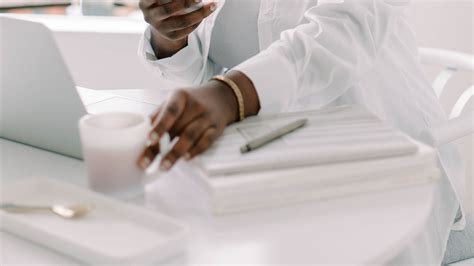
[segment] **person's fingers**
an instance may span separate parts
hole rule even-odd
[[[160,151],[159,143],[156,144],[152,146],[149,146],[145,149],[141,155],[138,160],[138,166],[142,169],[147,169],[151,164],[159,153]]]
[[[213,13],[214,10],[210,9],[210,5],[206,5],[201,8],[192,12],[183,15],[173,16],[163,21],[161,26],[164,30],[173,31],[186,29],[200,23],[204,19]]]
[[[180,2],[184,3],[185,8],[186,7],[190,7],[199,3],[203,1],[201,0],[152,0],[150,1],[154,1],[159,5],[163,5],[168,4],[172,2]]]
[[[191,13],[193,16],[200,16],[204,18],[205,18],[212,14],[217,8],[217,4],[214,2],[213,2],[203,5],[203,7]]]
[[[215,127],[210,127],[204,132],[200,138],[196,143],[189,151],[188,153],[184,155],[185,160],[189,160],[202,153],[208,149],[212,144],[219,136],[220,135],[219,130]]]
[[[176,0],[155,0],[153,1],[157,2],[158,5],[162,5],[170,3],[174,1],[178,1]],[[177,0],[179,1],[181,0]]]
[[[166,30],[162,30],[165,37],[171,40],[181,40],[185,38],[190,34],[199,26],[202,21],[202,20],[196,24],[184,29],[166,32]],[[205,17],[204,18],[210,15],[215,9],[215,3],[210,3],[212,4],[207,5],[200,9],[193,12],[198,12],[195,14],[202,14],[200,15]]]
[[[182,114],[185,108],[188,94],[185,90],[179,90],[172,94],[170,98],[167,102],[163,107],[158,116],[152,124],[153,128],[149,135],[149,139],[152,145],[158,143],[160,138],[173,127],[174,124],[179,118]]]
[[[189,8],[188,3],[187,1],[183,0],[179,0],[177,1],[173,1],[169,3],[162,5],[156,7],[156,10],[158,10],[159,15],[164,18],[170,17],[188,8]]]
[[[144,11],[155,6],[159,5],[159,0],[140,0],[139,3],[139,8]],[[168,0],[166,1],[170,1],[172,0]]]
[[[193,121],[202,117],[203,117],[203,107],[199,105],[192,104],[192,107],[190,103],[190,105],[186,107],[189,112],[187,110],[185,115],[181,116],[179,120],[178,120],[168,132],[170,139],[173,139],[177,137],[182,134],[186,127]]]
[[[147,11],[153,8],[163,5],[168,4],[174,1],[195,1],[193,0],[140,0],[139,3],[139,8],[143,11]]]
[[[197,119],[190,123],[179,137],[179,139],[173,147],[163,158],[161,162],[160,168],[162,171],[166,171],[170,169],[179,159],[189,152],[189,149],[195,145],[195,144],[201,137],[211,125],[210,121],[203,118]]]
[[[189,0],[177,0],[165,2],[160,2],[163,4],[158,4],[157,0],[155,0],[155,4],[150,5],[149,3],[140,3],[140,9],[143,11],[144,19],[146,22],[156,28],[160,26],[162,21],[172,16],[173,12],[177,12],[184,9],[186,5],[185,1]],[[177,9],[178,11],[173,11]]]
[[[159,6],[156,6],[149,8],[144,11],[143,10],[144,19],[146,22],[157,29],[161,25],[162,21],[168,18],[170,16],[163,16],[163,13],[162,8],[164,7]]]
[[[195,30],[200,24],[199,22],[198,24],[197,24],[185,29],[168,32],[163,33],[163,35],[167,38],[171,40],[181,40],[185,38]]]
[[[190,7],[195,6],[201,3],[203,1],[201,0],[185,0],[185,7],[189,7],[188,8]]]
[[[163,108],[163,105],[161,105],[149,116],[152,124],[154,124],[160,113],[162,108]]]

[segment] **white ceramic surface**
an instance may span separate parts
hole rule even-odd
[[[33,177],[33,178],[17,181],[1,187],[1,201],[33,205],[42,205],[84,203],[95,204],[94,210],[85,217],[74,220],[65,220],[49,213],[35,213],[13,214],[0,211],[1,229],[50,248],[77,259],[89,263],[100,263],[121,264],[156,262],[182,251],[185,241],[186,227],[176,220],[123,202],[118,201],[70,184],[50,179]]]

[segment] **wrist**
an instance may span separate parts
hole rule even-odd
[[[234,93],[231,88],[226,85],[226,84],[216,80],[211,80],[209,83],[210,87],[210,91],[216,105],[216,111],[221,112],[224,116],[227,124],[231,124],[239,120],[239,107],[237,99]]]
[[[179,40],[170,40],[166,38],[156,30],[153,28],[151,28],[151,39],[150,37],[151,45],[157,58],[160,59],[171,57],[182,49],[187,46],[188,42],[188,38],[187,37],[183,39]]]
[[[237,121],[240,121],[240,109],[237,97],[233,89],[224,82],[216,80],[212,80],[207,83],[196,90],[191,90],[190,92],[195,95],[197,99],[202,99],[203,103],[204,104],[211,107],[214,111],[214,112],[222,114],[227,124],[231,124]],[[260,108],[258,96],[253,84],[249,78],[244,74],[238,71],[231,71],[225,76],[232,80],[238,86],[243,98],[244,104],[245,117],[252,116],[258,114]]]
[[[226,116],[227,125],[237,121],[240,121],[246,117],[258,114],[260,108],[258,95],[252,81],[244,74],[238,71],[231,71],[226,74],[224,78],[216,77],[209,82],[211,88],[215,90],[212,94],[216,96],[216,102],[221,104],[218,110],[222,110]]]
[[[258,114],[260,107],[258,96],[255,88],[253,83],[246,75],[239,71],[231,70],[225,76],[233,81],[238,87],[242,95],[245,108],[245,117],[253,116]]]
[[[237,121],[239,117],[238,110],[238,104],[236,99],[231,89],[227,87],[224,83],[218,81],[213,80],[195,89],[188,90],[193,96],[201,102],[201,105],[208,106],[213,113],[220,114],[225,121],[226,125],[231,124]]]

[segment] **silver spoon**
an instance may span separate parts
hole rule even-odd
[[[94,209],[94,206],[90,204],[78,204],[66,206],[66,205],[39,206],[21,205],[10,203],[6,203],[4,204],[0,204],[0,209],[10,213],[24,213],[40,211],[50,211],[62,218],[67,219],[72,219],[79,218],[84,216]]]

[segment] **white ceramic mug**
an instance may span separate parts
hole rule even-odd
[[[144,172],[138,165],[138,160],[145,148],[151,128],[150,118],[140,114],[121,112],[113,112],[94,115],[87,115],[80,119],[79,126],[84,159],[87,170],[89,185],[93,190],[114,196],[118,198],[129,199],[142,195],[144,191],[144,184],[156,179],[157,175],[153,176]]]

